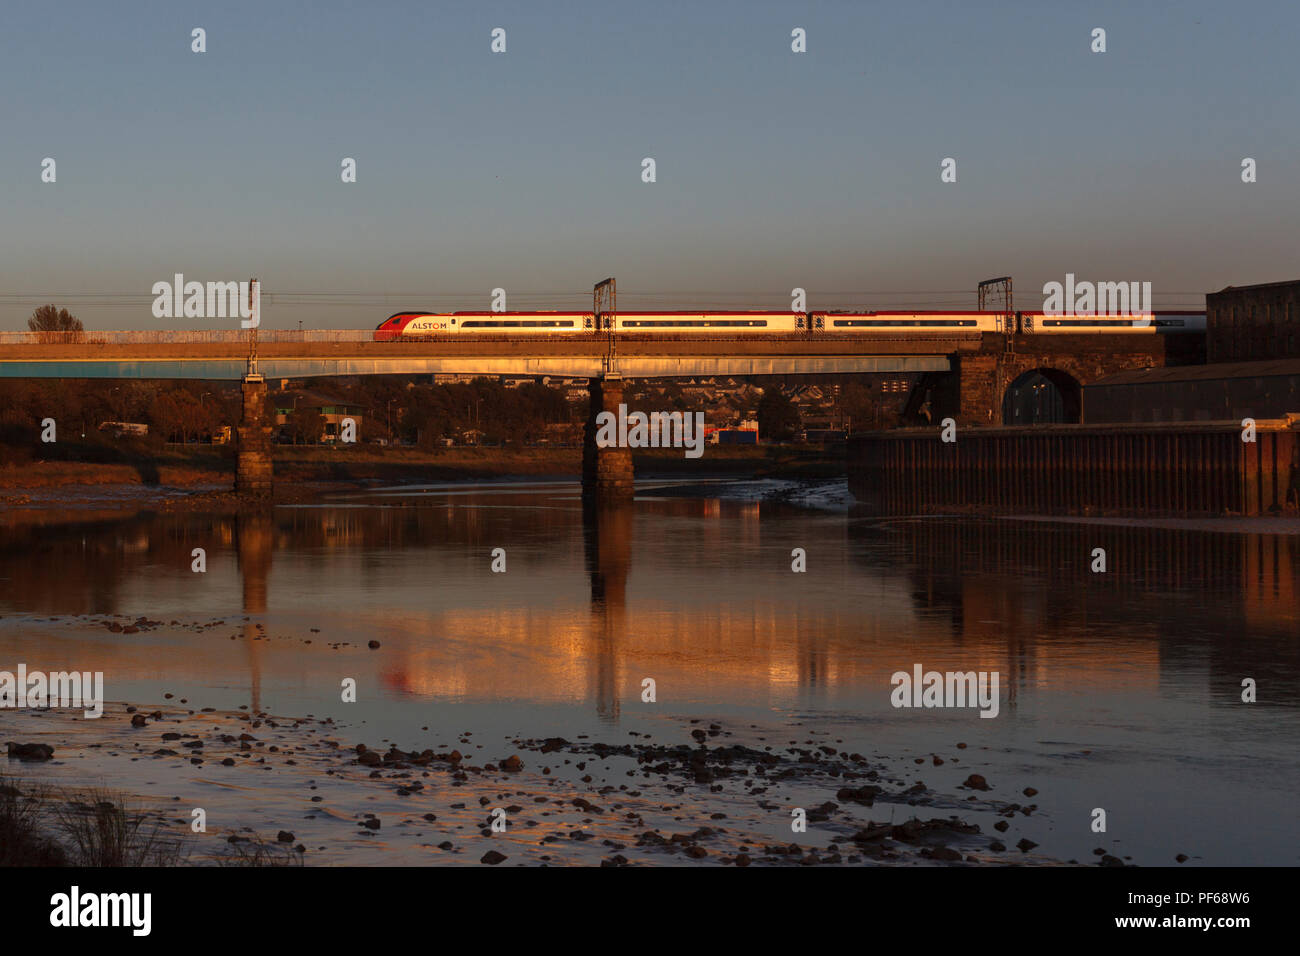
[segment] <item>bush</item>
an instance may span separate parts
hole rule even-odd
[[[59,830],[69,843],[77,865],[97,867],[134,867],[176,865],[185,856],[185,847],[181,839],[169,833],[157,822],[150,824],[147,814],[129,809],[124,800],[116,804],[109,793],[92,789],[86,795],[88,801],[67,800],[54,804],[54,816]]]
[[[57,843],[40,832],[46,822],[45,804],[46,792],[38,790],[24,793],[0,775],[0,867],[25,866],[62,866],[67,864],[67,855]]]

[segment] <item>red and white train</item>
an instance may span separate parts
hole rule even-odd
[[[1012,331],[1027,334],[1164,334],[1205,332],[1205,312],[1167,311],[1128,315],[1055,315],[1039,312],[954,311],[807,312],[771,311],[650,312],[618,311],[613,328],[618,333],[676,335],[684,334],[749,335],[801,333],[807,335],[842,334],[910,335],[953,334]],[[525,312],[469,312],[445,313],[405,312],[391,316],[375,329],[375,341],[400,341],[452,334],[531,335],[605,332],[592,312],[529,311]]]

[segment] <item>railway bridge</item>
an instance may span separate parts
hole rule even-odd
[[[236,488],[258,496],[271,491],[270,430],[263,413],[266,379],[387,374],[458,373],[492,375],[547,375],[587,377],[592,383],[584,462],[584,486],[598,497],[630,497],[632,490],[631,450],[626,448],[596,448],[595,421],[600,411],[617,411],[626,379],[690,376],[823,376],[879,373],[912,374],[916,383],[904,416],[918,424],[950,417],[967,426],[1004,424],[1011,395],[1030,377],[1055,385],[1067,421],[1081,421],[1081,386],[1113,372],[1203,361],[1203,335],[991,333],[984,332],[725,335],[619,334],[616,342],[605,335],[431,335],[415,341],[375,341],[373,330],[257,330],[256,341],[245,331],[0,333],[0,377],[81,379],[88,378],[184,379],[242,381],[244,418],[240,426]]]

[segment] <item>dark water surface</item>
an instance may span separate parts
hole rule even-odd
[[[169,693],[204,707],[332,717],[356,739],[422,749],[470,730],[475,738],[558,735],[626,742],[630,730],[679,735],[693,718],[780,743],[821,733],[963,801],[962,780],[977,771],[1008,801],[1032,785],[1039,810],[1017,826],[1050,857],[1091,862],[1098,846],[1144,865],[1166,865],[1183,852],[1195,863],[1295,865],[1300,859],[1300,711],[1300,535],[1213,533],[1095,525],[964,519],[874,520],[839,507],[808,508],[752,496],[772,488],[728,481],[686,497],[671,485],[642,484],[633,507],[585,513],[573,483],[448,485],[357,494],[322,506],[281,508],[266,516],[140,515],[113,521],[0,527],[0,668],[103,670],[108,700],[152,703]],[[1000,714],[983,720],[974,709],[894,709],[889,676],[919,664],[926,670],[999,672]],[[106,614],[163,621],[134,634],[112,633],[86,619]],[[359,702],[341,703],[340,682],[356,679]],[[1258,703],[1241,702],[1242,679],[1258,682]],[[190,571],[193,548],[206,549],[207,572]],[[1107,813],[1107,833],[1090,832],[1094,807]],[[1093,549],[1105,548],[1108,571],[1092,573]],[[790,570],[794,548],[807,552],[807,573]],[[505,549],[506,573],[490,570],[495,548]],[[657,702],[642,702],[643,679],[656,682]],[[24,718],[0,712],[0,731]]]

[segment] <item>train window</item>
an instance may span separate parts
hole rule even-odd
[[[836,327],[965,327],[977,325],[976,320],[945,320],[875,319],[849,320],[837,319],[831,323]]]
[[[571,328],[576,324],[571,320],[467,320],[460,324],[462,328]]]
[[[1059,327],[1114,327],[1118,326],[1131,327],[1135,326],[1135,320],[1131,318],[1119,318],[1115,319],[1044,319],[1044,325]]]
[[[624,320],[622,325],[626,328],[696,327],[767,327],[767,320]]]

